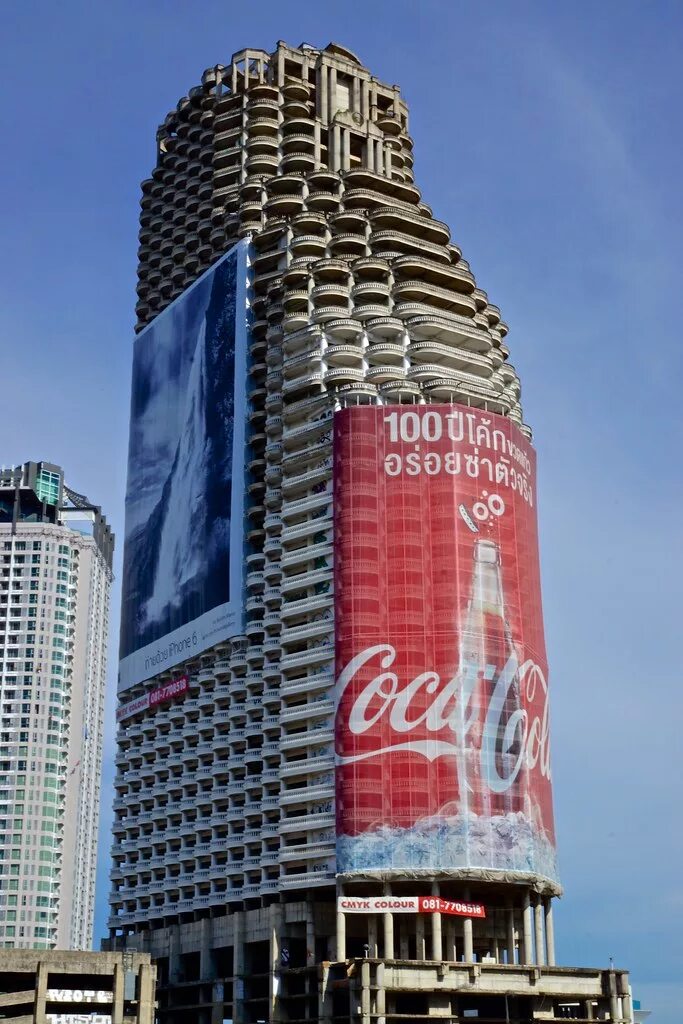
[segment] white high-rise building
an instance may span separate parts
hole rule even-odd
[[[62,468],[45,462],[29,462],[0,474],[0,948],[88,949],[92,944],[109,610],[114,538],[99,508],[65,485]]]

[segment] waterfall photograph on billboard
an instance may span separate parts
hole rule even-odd
[[[238,243],[138,334],[134,349],[126,502],[119,679],[119,693],[243,631],[243,584],[244,454],[246,421],[247,295],[247,243]]]

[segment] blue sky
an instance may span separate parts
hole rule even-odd
[[[138,182],[152,170],[155,126],[208,67],[246,46],[272,48],[278,39],[324,45],[333,38],[355,50],[379,78],[400,85],[410,107],[418,183],[438,218],[447,221],[482,286],[509,322],[511,357],[522,377],[524,409],[539,452],[541,546],[547,638],[551,668],[555,794],[561,868],[566,894],[556,914],[560,962],[630,967],[635,992],[663,1024],[678,1020],[683,999],[681,766],[682,684],[679,657],[681,590],[681,347],[675,314],[681,297],[683,177],[683,7],[677,2],[526,3],[347,0],[346,4],[153,0],[25,2],[3,4],[1,137],[0,362],[3,378],[0,463],[46,458],[64,465],[73,486],[99,501],[122,537],[136,257]],[[113,738],[113,686],[119,595],[115,593],[98,912],[100,935],[106,914]]]

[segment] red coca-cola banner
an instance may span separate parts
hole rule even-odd
[[[336,414],[334,452],[336,672],[337,676],[336,745],[337,860],[339,872],[444,870],[476,867],[557,877],[549,759],[547,668],[542,619],[536,512],[535,452],[520,430],[507,418],[455,405],[350,408]]]

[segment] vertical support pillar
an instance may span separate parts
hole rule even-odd
[[[536,896],[534,909],[535,925],[536,964],[540,965],[544,965],[546,961],[544,947],[543,916],[543,904],[541,896]]]
[[[472,918],[467,917],[463,919],[463,947],[464,959],[466,963],[472,963],[474,960],[473,937],[473,925]]]
[[[349,170],[351,166],[351,137],[349,129],[344,128],[342,131],[342,170]]]
[[[378,939],[377,916],[378,915],[372,914],[368,916],[368,935],[369,957],[373,958],[377,958],[378,954]]]
[[[279,998],[280,984],[281,955],[280,951],[281,941],[282,907],[278,902],[270,905],[270,943],[269,990],[270,1004],[269,1021],[276,1023],[280,1020],[280,1002]]]
[[[585,1007],[585,1018],[590,1021],[594,1019],[593,1006],[593,1002],[590,998],[585,1001],[584,1005]]]
[[[632,997],[630,987],[628,983],[628,975],[620,974],[617,979],[618,983],[618,989],[621,993],[622,1016],[625,1024],[632,1024],[633,1018]]]
[[[341,167],[340,140],[340,127],[338,124],[330,125],[328,132],[328,137],[331,138],[331,158],[330,165],[331,169],[338,172]]]
[[[330,66],[329,71],[328,98],[328,122],[331,124],[334,118],[336,112],[337,96],[336,98],[337,84],[337,72],[336,68]]]
[[[352,100],[352,109],[355,113],[360,111],[360,79],[355,75],[353,79]]]
[[[112,1001],[111,1024],[123,1024],[124,994],[124,971],[122,962],[117,962],[114,966],[112,989]]]
[[[215,974],[213,957],[212,952],[212,922],[210,918],[202,918],[200,922],[200,977],[202,981],[213,981]]]
[[[139,968],[138,975],[138,999],[136,1017],[137,1024],[146,1024],[154,1015],[153,1011],[154,1001],[153,969],[148,965],[141,964]]]
[[[506,911],[507,956],[507,963],[512,965],[516,963],[515,952],[515,930],[514,909],[512,905],[508,904]]]
[[[318,115],[325,124],[328,119],[328,84],[327,80],[328,68],[322,63],[318,70],[318,94],[317,99]]]
[[[458,961],[458,931],[456,923],[456,919],[450,920],[450,939],[448,949],[449,950],[448,955],[449,960],[455,963]]]
[[[174,985],[180,981],[180,931],[178,925],[172,925],[170,929],[169,938],[169,984]]]
[[[395,955],[394,950],[394,920],[392,912],[388,911],[383,914],[384,936],[384,959],[393,960]],[[384,887],[384,896],[391,896],[391,886],[387,883]]]
[[[555,951],[554,926],[553,915],[552,898],[548,895],[544,900],[545,924],[547,963],[550,966],[555,966],[556,962]]]
[[[369,84],[368,80],[363,80],[361,84],[361,114],[365,119],[369,119]]]
[[[399,956],[401,960],[409,960],[409,945],[408,930],[410,926],[410,916],[399,915]]]
[[[34,1020],[35,1024],[46,1024],[46,998],[48,979],[48,966],[47,962],[39,961],[36,968],[36,982],[34,1000]]]
[[[528,891],[524,894],[523,913],[523,936],[522,961],[525,965],[534,963],[532,940],[532,910]]]
[[[370,964],[368,960],[364,960],[361,965],[361,1018],[362,1024],[371,1024],[371,1010],[370,987]]]
[[[432,960],[440,962],[443,961],[442,922],[440,911],[432,913]],[[436,897],[440,896],[440,888],[438,880],[432,883],[432,895]]]
[[[330,980],[330,969],[328,964],[322,964],[318,1004],[318,1010],[319,1024],[332,1024],[333,1001]]]
[[[374,140],[372,136],[368,135],[365,142],[366,165],[369,170],[374,170]]]
[[[321,132],[319,120],[316,120],[314,126],[314,151],[315,169],[317,170],[321,163]]]
[[[473,922],[471,917],[467,917],[463,919],[463,937],[464,957],[465,963],[470,963],[474,962],[473,936]],[[465,889],[464,894],[465,903],[470,901],[470,889]]]
[[[235,911],[233,917],[233,1024],[244,1024],[244,975],[245,971],[244,956],[244,934],[243,911]]]
[[[335,958],[337,962],[346,961],[346,917],[343,911],[337,910],[336,941],[336,947]],[[337,899],[343,895],[343,886],[339,881],[337,884]]]
[[[315,951],[316,939],[314,913],[313,896],[309,893],[307,897],[306,908],[306,961],[308,966],[314,965],[316,958],[316,949]]]
[[[376,996],[376,1001],[375,1010],[376,1016],[376,1024],[386,1024],[386,1001],[385,978],[385,963],[379,963],[376,968],[375,986]]]
[[[425,936],[425,922],[423,914],[418,914],[416,924],[416,958],[418,961],[426,959]]]
[[[616,975],[614,971],[609,971],[608,980],[609,990],[610,1017],[612,1022],[616,1022],[620,1019],[618,995],[617,994]]]

